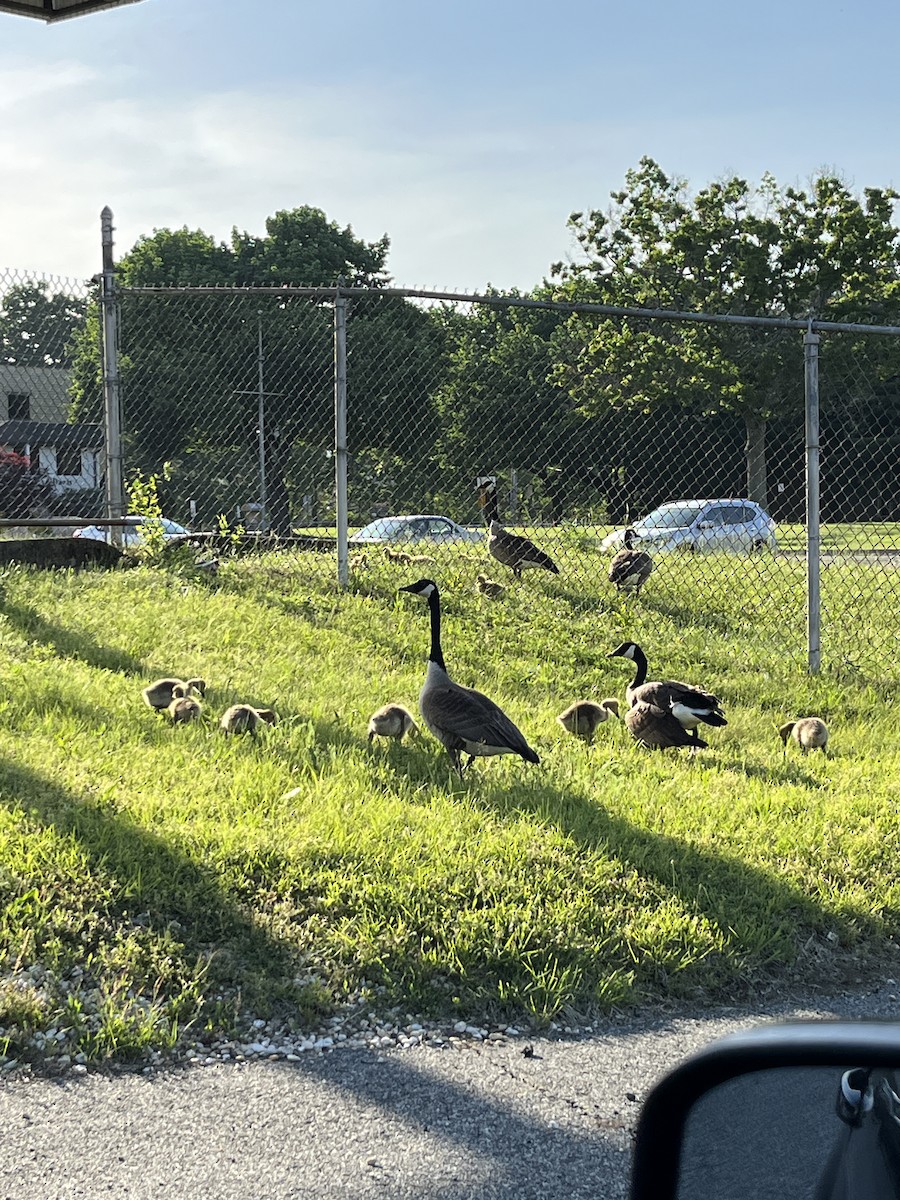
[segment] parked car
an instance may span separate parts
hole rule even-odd
[[[480,542],[484,540],[484,532],[470,530],[445,517],[436,515],[411,515],[378,518],[348,538],[351,544],[406,543],[428,542],[444,544]]]
[[[776,547],[775,522],[757,503],[745,499],[678,500],[660,506],[631,526],[640,540],[642,547],[653,553],[678,550],[705,551],[726,550],[744,552]],[[600,546],[605,551],[612,551],[624,544],[624,530],[618,530],[604,538]]]
[[[128,525],[122,528],[122,543],[124,547],[134,546],[141,541],[141,527],[154,519],[140,516],[131,516],[126,518]],[[72,536],[110,542],[112,541],[112,528],[105,526],[91,525],[76,530]],[[189,536],[190,532],[187,528],[169,519],[160,518],[163,530],[163,536],[166,541],[185,536]]]

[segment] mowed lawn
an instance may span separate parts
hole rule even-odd
[[[26,1056],[35,1029],[67,1029],[92,1060],[169,1045],[187,1031],[227,1031],[249,1018],[282,1013],[302,1025],[360,990],[375,1008],[392,1004],[432,1017],[548,1019],[562,1012],[586,1014],[664,998],[704,1000],[812,983],[830,985],[893,969],[900,895],[897,870],[900,769],[894,688],[855,673],[808,679],[802,669],[803,631],[786,618],[802,607],[802,568],[770,557],[662,560],[639,599],[618,598],[605,580],[606,559],[573,543],[558,577],[533,571],[517,584],[494,562],[490,574],[511,584],[504,600],[488,600],[473,589],[485,551],[446,549],[427,566],[395,567],[374,553],[344,594],[335,585],[333,559],[312,554],[226,561],[215,581],[155,568],[76,574],[10,569],[0,575],[0,1054]],[[399,745],[366,741],[366,718],[382,702],[415,704],[429,646],[427,607],[395,590],[425,572],[443,588],[445,656],[452,675],[499,701],[543,757],[538,767],[510,757],[480,761],[462,781],[430,735]],[[573,698],[622,696],[632,667],[606,653],[626,637],[644,645],[653,677],[687,678],[718,693],[730,724],[710,731],[708,751],[649,753],[631,742],[621,723],[609,722],[589,747],[562,732],[554,717]],[[177,728],[142,704],[140,689],[155,676],[202,675],[209,683],[204,721]],[[825,717],[833,733],[829,757],[784,753],[776,730],[785,720],[810,713]],[[216,726],[224,707],[241,700],[276,707],[281,722],[258,739],[227,739]],[[895,610],[873,598],[858,636],[866,646],[892,645]],[[858,614],[858,574],[846,580]],[[832,596],[843,584],[831,568]]]

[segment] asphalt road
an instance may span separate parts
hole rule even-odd
[[[576,1040],[538,1040],[500,1045],[474,1044],[443,1050],[421,1047],[378,1054],[357,1048],[304,1056],[298,1063],[266,1062],[175,1068],[158,1073],[9,1079],[0,1086],[0,1200],[26,1200],[110,1196],[144,1200],[161,1196],[245,1200],[281,1197],[388,1197],[449,1200],[621,1198],[627,1196],[631,1137],[642,1097],[659,1076],[691,1051],[732,1030],[794,1015],[897,1016],[897,986],[891,982],[876,992],[793,1005],[770,1005],[763,1013],[724,1009],[706,1015],[652,1016],[606,1023],[592,1036]],[[733,1159],[735,1128],[767,1152],[781,1138],[779,1154],[791,1152],[784,1130],[771,1122],[771,1104],[760,1103],[761,1126],[748,1136],[747,1102],[738,1096],[732,1121],[725,1106],[714,1105],[702,1142],[699,1177],[709,1180],[706,1164]],[[814,1092],[823,1104],[832,1082],[823,1079]],[[793,1130],[794,1147],[807,1135]]]

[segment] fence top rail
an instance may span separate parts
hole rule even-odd
[[[900,336],[900,326],[781,317],[695,312],[667,309],[609,305],[586,302],[536,299],[527,297],[387,287],[360,287],[341,285],[322,287],[284,285],[248,286],[209,285],[205,286],[168,286],[118,287],[119,295],[193,295],[277,297],[292,296],[335,301],[341,298],[400,298],[476,304],[498,307],[523,307],[570,313],[582,313],[645,319],[801,330],[807,332],[834,332],[877,334]]]

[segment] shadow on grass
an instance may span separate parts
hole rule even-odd
[[[841,942],[850,943],[860,936],[874,939],[884,935],[878,923],[861,913],[845,916],[826,910],[805,892],[763,869],[731,856],[695,846],[686,839],[639,827],[605,810],[600,801],[576,790],[544,786],[532,780],[529,786],[512,792],[492,784],[470,790],[470,800],[492,813],[503,815],[531,813],[588,852],[599,852],[632,867],[641,877],[655,881],[663,891],[677,897],[686,911],[708,919],[717,929],[734,961],[728,974],[793,961],[801,938],[825,929],[836,931]],[[701,960],[684,968],[685,974],[708,974]]]
[[[49,647],[59,658],[80,660],[91,667],[128,674],[141,675],[144,669],[140,661],[128,653],[99,643],[85,633],[49,621],[34,608],[4,598],[0,604],[0,613],[6,616],[12,626],[24,635]]]
[[[596,797],[578,789],[549,784],[523,763],[521,783],[492,780],[490,760],[484,760],[461,780],[449,775],[449,763],[435,752],[409,747],[404,756],[384,760],[380,772],[395,771],[418,787],[447,786],[451,800],[457,795],[501,821],[526,815],[569,840],[580,852],[621,863],[626,881],[634,871],[642,907],[651,913],[655,897],[675,897],[688,917],[704,918],[714,929],[723,950],[709,955],[690,945],[690,934],[672,932],[672,945],[661,933],[657,950],[620,932],[618,947],[608,946],[594,978],[577,951],[562,954],[558,945],[545,957],[583,972],[581,991],[570,1003],[591,1007],[590,995],[603,983],[603,972],[634,973],[634,998],[663,995],[690,996],[700,991],[730,996],[748,992],[749,985],[793,964],[810,934],[835,933],[838,939],[819,973],[823,976],[853,954],[853,947],[861,942],[879,943],[884,937],[883,924],[863,913],[840,913],[826,909],[808,893],[770,871],[713,848],[696,846],[688,839],[639,826],[604,809],[600,784]],[[789,765],[784,773],[788,782],[819,786],[820,781]],[[388,786],[380,779],[372,779],[374,787]],[[696,769],[687,760],[684,769]]]
[[[670,620],[678,627],[695,627],[699,626],[721,633],[729,633],[735,628],[736,622],[726,614],[716,611],[710,605],[703,608],[670,601],[650,591],[640,593],[644,608]]]
[[[150,937],[171,938],[171,922],[178,922],[181,962],[188,974],[200,957],[210,958],[209,980],[240,987],[248,1001],[275,994],[292,975],[289,947],[270,935],[225,886],[214,871],[111,806],[68,791],[30,769],[8,761],[0,763],[0,801],[12,810],[20,810],[40,826],[54,830],[61,838],[71,839],[86,859],[92,898],[71,896],[76,913],[58,909],[59,920],[52,919],[51,940],[65,961],[84,963],[87,952],[109,951],[139,924]],[[70,890],[49,877],[31,880],[31,887],[57,889],[62,897]],[[252,886],[253,864],[243,863],[240,870],[246,886]],[[153,987],[153,978],[135,980],[135,987]],[[106,979],[106,990],[115,991],[119,980]],[[170,940],[165,953],[173,953]]]

